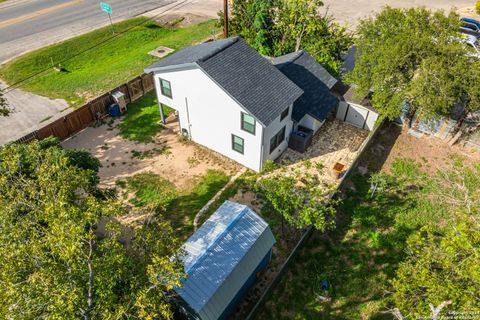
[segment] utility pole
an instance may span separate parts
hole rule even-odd
[[[223,8],[224,16],[224,38],[228,38],[229,34],[228,29],[228,0],[224,0],[224,10]]]
[[[108,15],[110,22],[112,30],[112,34],[115,35],[115,29],[111,18],[111,14],[109,12]]]

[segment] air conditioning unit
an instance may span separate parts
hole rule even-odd
[[[126,112],[127,110],[127,106],[125,98],[125,94],[122,91],[118,90],[116,91],[115,91],[111,94],[114,101],[119,105],[120,111],[122,114]]]

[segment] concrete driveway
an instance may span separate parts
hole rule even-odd
[[[0,145],[16,140],[48,123],[53,121],[71,112],[66,101],[59,99],[53,100],[17,89],[6,92],[5,96],[10,106],[13,110],[11,114],[7,117],[0,117]],[[0,88],[5,88],[5,84],[0,82]]]
[[[472,7],[476,1],[470,0],[324,0],[325,6],[329,13],[333,15],[337,21],[343,24],[346,24],[350,30],[354,30],[360,19],[367,17],[387,6],[408,8],[409,7],[413,7],[424,6],[431,9],[436,9],[449,10],[453,8],[459,9],[463,9],[466,7]]]

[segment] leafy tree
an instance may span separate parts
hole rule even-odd
[[[237,34],[258,51],[265,55],[279,56],[302,49],[307,51],[334,74],[338,74],[341,63],[341,55],[346,52],[352,43],[352,37],[347,33],[346,29],[335,24],[330,16],[321,16],[318,9],[324,5],[321,0],[237,0],[232,3],[229,23],[232,34]],[[220,13],[220,22],[223,23],[223,17]]]
[[[334,191],[331,187],[320,182],[317,175],[308,171],[314,165],[310,163],[305,163],[303,169],[288,172],[286,168],[280,168],[275,171],[270,170],[256,180],[254,184],[256,191],[263,195],[269,206],[276,212],[281,215],[290,226],[300,229],[310,225],[313,225],[318,230],[324,231],[334,225],[335,206],[339,204],[339,199],[331,199],[330,194]],[[320,166],[317,170],[324,170]]]
[[[322,0],[283,0],[279,2],[279,9],[275,11],[277,23],[275,27],[278,37],[275,43],[275,55],[279,56],[285,54],[303,49],[310,53],[316,60],[324,65],[329,71],[335,75],[339,73],[342,60],[342,56],[352,44],[352,38],[345,28],[336,24],[331,16],[324,15],[320,15],[319,10],[324,4]]]
[[[403,106],[408,103],[412,112],[419,109],[429,115],[443,115],[450,116],[454,103],[460,103],[467,110],[475,110],[478,106],[480,95],[479,89],[471,84],[480,78],[480,62],[471,58],[471,51],[462,41],[458,29],[460,24],[458,15],[452,12],[447,15],[440,11],[432,12],[424,8],[400,9],[387,7],[373,18],[362,20],[358,28],[356,68],[346,76],[347,82],[356,86],[359,95],[365,95],[373,90],[372,103],[382,116],[391,119],[398,117]]]
[[[2,89],[0,87],[0,116],[7,116],[10,114],[11,110],[5,97],[4,98],[4,93]]]
[[[134,318],[144,319],[171,318],[170,301],[172,287],[179,285],[183,273],[177,250],[179,244],[169,224],[154,216],[132,228],[120,223],[124,210],[115,200],[96,196],[100,192],[93,192],[92,177],[97,166],[85,153],[73,154],[60,148],[55,140],[9,145],[0,150],[0,299],[0,316],[7,319],[33,319],[41,318],[64,319],[111,319]]]
[[[480,14],[480,0],[477,0],[475,6],[475,12],[478,14]]]
[[[475,312],[480,312],[480,274],[478,266],[480,265],[480,218],[479,213],[472,215],[461,212],[449,223],[449,227],[442,231],[432,226],[426,226],[409,238],[407,251],[408,255],[406,261],[400,264],[392,284],[395,289],[394,296],[395,303],[405,316],[427,316],[431,314],[430,304],[436,306],[448,301],[449,310]]]
[[[391,283],[394,290],[393,299],[398,314],[402,314],[407,318],[432,315],[436,312],[440,313],[440,307],[456,311],[480,312],[480,273],[478,267],[480,263],[480,165],[466,166],[461,158],[454,157],[452,169],[440,171],[432,180],[428,197],[420,200],[427,202],[440,203],[442,207],[446,209],[449,215],[438,222],[432,221],[410,236],[407,242],[406,260],[400,264]]]
[[[231,34],[235,34],[240,36],[253,47],[262,54],[267,55],[273,55],[273,45],[275,37],[274,24],[274,14],[273,10],[276,6],[277,0],[238,0],[231,3],[230,11],[229,30]],[[223,26],[223,13],[219,11],[219,24]]]

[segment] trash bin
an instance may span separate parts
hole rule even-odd
[[[108,108],[108,112],[110,116],[115,117],[122,115],[120,109],[119,104],[115,103],[113,104],[111,104]]]

